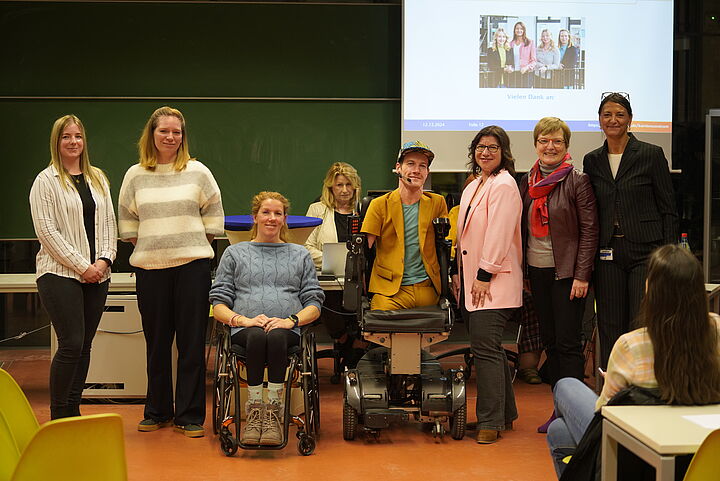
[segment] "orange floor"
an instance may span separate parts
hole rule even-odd
[[[120,414],[124,421],[129,480],[216,480],[245,479],[255,481],[270,480],[357,481],[370,479],[383,480],[481,479],[491,481],[539,481],[556,479],[544,437],[535,428],[546,420],[552,409],[551,393],[547,385],[532,386],[519,381],[515,382],[515,391],[520,417],[515,423],[515,431],[505,433],[498,443],[491,445],[476,445],[472,431],[462,440],[456,441],[447,436],[441,440],[434,440],[429,431],[418,424],[408,424],[383,431],[378,440],[361,436],[351,442],[342,440],[341,388],[328,382],[330,362],[321,359],[321,431],[315,453],[308,457],[298,456],[294,435],[285,450],[260,452],[242,451],[229,459],[220,453],[219,444],[212,434],[209,419],[205,424],[208,434],[202,439],[189,439],[167,428],[151,433],[140,433],[135,428],[142,415],[143,405],[82,405],[83,414],[111,412]],[[41,350],[0,350],[0,364],[17,380],[29,399],[40,422],[49,420],[48,390],[49,352]],[[474,377],[468,393],[469,422],[474,421]],[[462,360],[450,358],[450,365],[459,364]]]

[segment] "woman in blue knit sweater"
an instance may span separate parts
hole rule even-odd
[[[231,327],[232,343],[246,347],[248,394],[249,398],[246,406],[247,420],[242,435],[242,441],[246,444],[276,445],[283,442],[282,417],[282,391],[288,362],[287,348],[300,343],[300,326],[311,323],[319,317],[324,295],[317,278],[313,261],[308,251],[302,246],[288,242],[289,232],[286,224],[289,202],[283,195],[276,192],[261,192],[252,199],[252,212],[254,223],[251,232],[251,241],[232,245],[226,249],[221,259],[210,295],[215,318]],[[264,404],[262,398],[264,367],[268,366],[268,403]]]

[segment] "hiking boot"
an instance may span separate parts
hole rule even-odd
[[[169,420],[165,421],[160,421],[149,418],[145,418],[138,425],[137,429],[141,432],[152,432],[164,427],[168,427],[173,423]]]
[[[265,412],[262,418],[262,433],[260,441],[260,444],[265,445],[280,445],[283,441],[283,432],[282,417],[283,419],[282,406],[280,403],[271,402],[265,405]]]
[[[263,425],[264,413],[264,405],[261,403],[251,403],[249,400],[246,404],[246,422],[242,433],[241,440],[242,444],[259,444]]]

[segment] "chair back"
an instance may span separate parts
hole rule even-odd
[[[39,428],[38,422],[26,397],[17,383],[7,371],[0,369],[0,401],[0,416],[4,418],[8,429],[14,439],[20,453],[22,453]]]
[[[0,481],[5,481],[9,480],[20,457],[20,453],[11,431],[4,417],[0,414]]]
[[[122,420],[118,414],[99,414],[79,417],[72,417],[54,420],[44,424],[21,455],[11,481],[32,481],[44,479],[82,481],[95,481],[99,479],[106,481],[127,481],[127,470]]]
[[[682,481],[712,481],[717,480],[720,472],[720,429],[716,429],[709,434],[700,446],[698,450],[693,457],[691,462],[685,475]]]

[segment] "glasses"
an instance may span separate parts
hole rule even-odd
[[[566,144],[565,140],[560,139],[556,140],[542,138],[537,140],[537,143],[543,146],[547,146],[548,144],[552,143],[552,145],[558,148],[562,147]]]
[[[603,100],[607,97],[613,95],[618,95],[623,97],[629,101],[630,99],[630,94],[626,92],[603,92],[601,95],[601,100]]]
[[[477,144],[475,148],[475,152],[477,153],[481,153],[486,149],[491,153],[493,154],[498,152],[500,148],[500,146],[495,144],[487,145]]]

